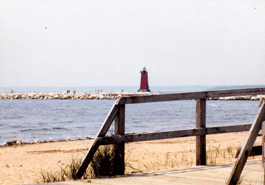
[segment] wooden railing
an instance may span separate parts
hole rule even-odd
[[[206,127],[206,103],[207,99],[221,97],[251,95],[256,95],[265,94],[265,88],[252,88],[250,89],[222,90],[223,91],[211,91],[195,92],[183,93],[167,94],[157,95],[139,96],[121,97],[116,100],[98,133],[95,139],[84,158],[80,167],[76,174],[77,178],[81,178],[86,170],[96,151],[100,145],[114,144],[115,154],[119,165],[118,175],[124,174],[125,167],[124,166],[124,155],[125,143],[131,142],[144,141],[192,136],[196,136],[196,165],[206,165],[206,134],[212,134],[227,133],[234,132],[247,131],[252,128],[252,124],[232,126],[214,127]],[[152,102],[173,101],[177,100],[196,100],[196,128],[194,129],[181,130],[165,132],[146,133],[134,134],[125,134],[125,104],[146,103]],[[114,136],[105,136],[111,125],[115,119],[115,129]],[[265,113],[264,116],[258,120],[263,122],[265,119]]]

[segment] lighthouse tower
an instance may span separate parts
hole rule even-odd
[[[143,92],[150,92],[149,86],[148,83],[148,71],[147,73],[145,66],[142,70],[141,72],[140,70],[141,75],[140,88],[138,91]]]

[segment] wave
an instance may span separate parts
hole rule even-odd
[[[42,128],[34,129],[28,128],[30,129],[23,129],[19,131],[24,132],[40,131],[48,131],[52,129],[48,128]]]
[[[51,129],[58,130],[68,130],[66,128],[58,127],[54,127]]]

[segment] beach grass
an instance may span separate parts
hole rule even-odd
[[[187,150],[181,151],[177,153],[173,153],[167,152],[160,160],[154,161],[139,160],[135,160],[131,159],[131,155],[134,151],[133,147],[131,150],[127,151],[125,161],[125,173],[134,173],[139,172],[160,170],[191,166],[195,166],[195,151]],[[99,148],[89,166],[83,176],[84,179],[97,178],[103,176],[115,176],[116,174],[117,164],[114,159],[115,154],[114,151],[114,147],[111,145],[107,145],[99,147]],[[66,165],[64,168],[60,166],[60,170],[56,171],[48,172],[41,171],[39,179],[36,180],[37,183],[43,183],[58,182],[76,178],[75,176],[77,171],[81,164],[82,159],[78,158],[72,157],[70,164]],[[232,162],[236,160],[235,156],[240,146],[229,146],[223,147],[220,145],[217,146],[209,146],[206,153],[207,161],[207,165],[212,165],[225,163]],[[260,157],[258,156],[254,157],[249,157],[249,159],[254,159]],[[155,153],[150,155],[156,155]]]
[[[66,165],[67,166],[63,168],[59,163],[60,169],[61,170],[48,172],[46,171],[42,171],[41,170],[39,179],[35,179],[36,183],[48,183],[65,181],[69,179],[76,179],[76,173],[79,168],[81,164],[81,159],[79,158],[72,157],[71,162],[70,164]],[[84,178],[87,178],[88,176],[87,170],[85,174],[84,173]]]
[[[107,145],[105,146],[101,146],[97,151],[94,156],[93,160],[89,164],[88,168],[83,175],[84,179],[101,177],[104,176],[112,176],[116,175],[118,163],[115,163],[115,151],[113,145]],[[58,164],[60,166],[60,170],[56,171],[46,172],[48,171],[42,171],[41,170],[39,179],[35,179],[36,183],[46,183],[59,182],[72,179],[77,179],[76,174],[78,170],[81,165],[82,159],[80,158],[72,157],[71,161],[72,162],[64,167],[64,168]]]
[[[116,176],[114,175],[118,174],[118,169],[119,165],[116,161],[115,154],[115,150],[114,145],[107,145],[103,146],[100,146],[96,153],[95,154],[93,159],[90,163],[89,167],[89,171],[90,177],[95,177],[108,176]]]
[[[172,153],[168,152],[162,157],[154,156],[159,160],[153,161],[142,162],[145,160],[131,160],[129,154],[126,158],[126,163],[125,161],[126,169],[126,173],[133,173],[147,171],[163,170],[182,167],[195,166],[195,149],[194,151],[190,150],[186,150],[176,153]],[[216,146],[211,146],[207,148],[206,155],[206,161],[207,165],[211,165],[222,164],[236,161],[236,156],[237,152],[240,147],[240,146],[230,146],[223,147],[220,145]],[[260,156],[250,156],[249,159],[255,159],[260,158]]]

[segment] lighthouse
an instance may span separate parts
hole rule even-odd
[[[140,88],[138,91],[139,93],[139,91],[142,92],[150,92],[150,91],[148,83],[148,71],[147,73],[145,66],[142,70],[141,72],[140,70],[141,75]]]

